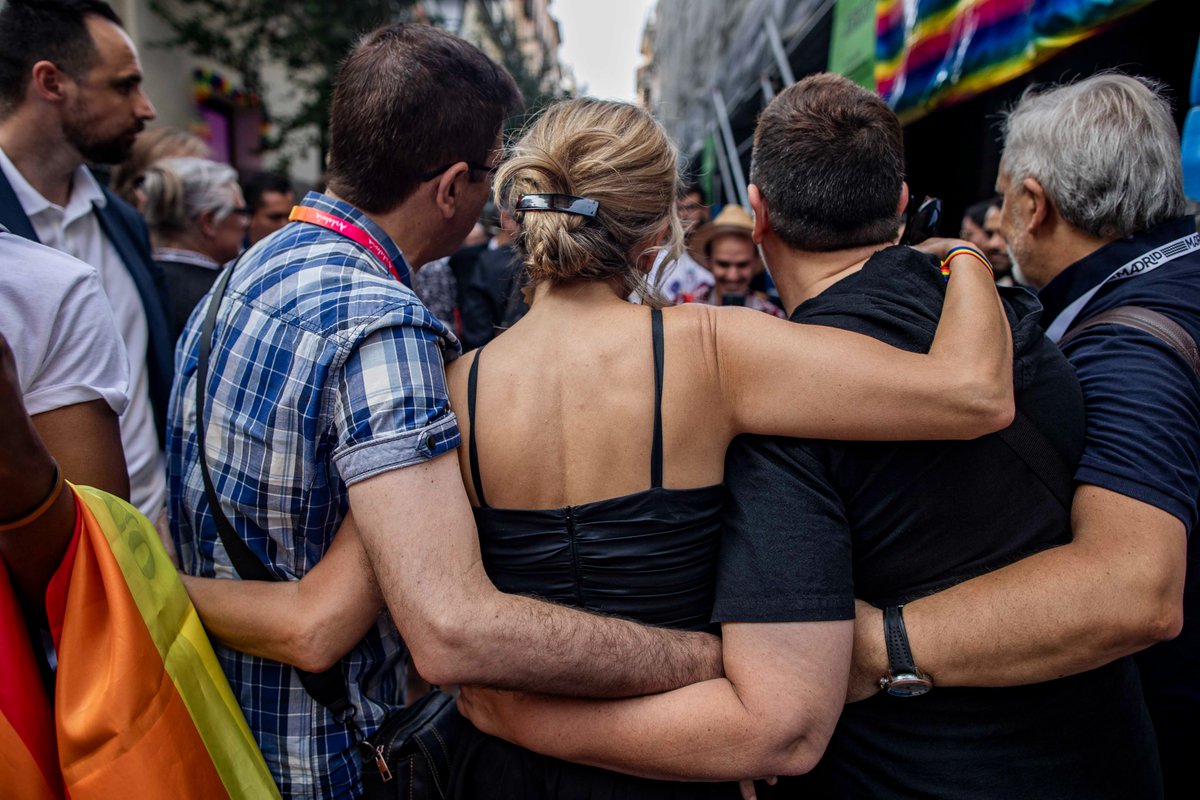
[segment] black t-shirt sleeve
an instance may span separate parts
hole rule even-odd
[[[1178,517],[1190,533],[1197,523],[1197,499],[1200,495],[1200,404],[1195,375],[1180,355],[1152,335],[1121,326],[1101,325],[1082,333],[1067,348],[1067,357],[1078,373],[1087,408],[1087,441],[1075,480],[1101,487],[1152,505]]]
[[[818,445],[775,437],[743,436],[734,441],[727,456],[725,473],[729,496],[726,505],[713,618],[715,622],[783,622],[851,619],[855,616],[851,532],[841,500],[828,479],[827,470],[813,449]]]

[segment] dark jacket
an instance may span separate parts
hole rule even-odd
[[[160,442],[165,442],[165,423],[173,371],[174,341],[171,337],[169,322],[170,316],[163,271],[152,259],[147,228],[139,213],[106,188],[102,188],[108,203],[103,207],[96,206],[95,210],[102,230],[116,250],[138,289],[148,324],[147,362],[149,391]],[[39,241],[33,226],[5,175],[0,171],[0,222],[13,233],[34,241]]]
[[[465,351],[484,345],[504,329],[519,320],[528,309],[520,292],[523,271],[521,261],[509,244],[492,250],[484,250],[478,256],[463,294],[461,313],[463,325],[462,339]]]

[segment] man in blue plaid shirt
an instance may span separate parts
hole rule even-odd
[[[357,720],[367,735],[404,702],[404,639],[428,680],[605,696],[661,691],[719,674],[719,647],[701,635],[655,630],[498,592],[483,573],[472,517],[457,463],[458,428],[448,400],[442,363],[459,355],[459,342],[412,293],[410,268],[451,253],[472,227],[487,197],[504,119],[518,104],[519,93],[510,76],[470,44],[429,26],[393,24],[363,37],[340,69],[332,109],[328,193],[309,193],[293,213],[293,222],[254,247],[237,264],[216,316],[206,394],[204,449],[223,510],[253,553],[280,579],[296,581],[322,560],[351,509],[368,553],[387,562],[380,581],[396,624],[384,614],[353,647],[336,642],[346,625],[324,624],[324,641],[292,662],[317,671],[341,658]],[[273,651],[253,628],[213,627],[220,659],[284,797],[356,797],[361,791],[361,761],[350,733],[308,695],[290,666],[261,656]],[[237,578],[216,530],[201,475],[195,399],[199,338],[211,296],[194,311],[180,344],[168,435],[170,517],[184,571],[191,576]]]

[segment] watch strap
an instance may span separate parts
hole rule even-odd
[[[904,674],[920,674],[914,662],[902,613],[902,606],[887,606],[884,611],[885,640],[889,664],[889,670],[892,676]]]

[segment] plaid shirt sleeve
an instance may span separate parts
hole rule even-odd
[[[429,327],[413,319],[414,324],[392,324],[370,332],[352,349],[337,378],[332,420],[335,441],[333,461],[346,486],[383,472],[423,462],[459,446],[460,438],[456,418],[450,407],[445,381],[440,335]]]

